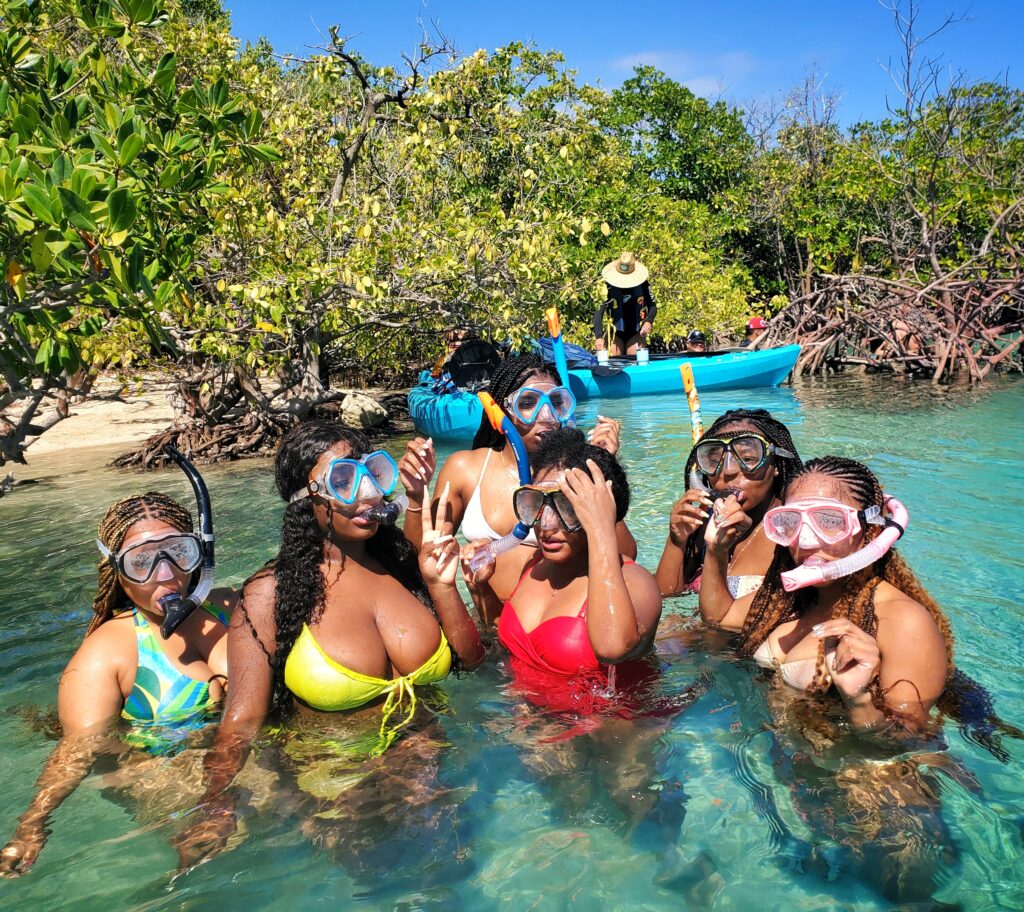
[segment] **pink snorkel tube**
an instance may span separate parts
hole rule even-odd
[[[884,520],[885,528],[875,539],[856,552],[842,559],[815,566],[800,566],[781,574],[784,590],[790,592],[809,586],[832,581],[855,573],[871,565],[889,551],[906,530],[909,523],[909,514],[903,504],[891,495],[885,495],[885,503],[891,517]]]

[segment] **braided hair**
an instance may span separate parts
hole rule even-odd
[[[110,507],[100,524],[98,532],[99,539],[114,555],[120,550],[130,528],[136,523],[146,519],[157,519],[182,532],[193,532],[193,522],[191,512],[168,496],[158,492],[149,492],[144,494],[122,498]],[[100,627],[103,623],[130,606],[130,600],[121,585],[118,572],[108,558],[102,557],[98,564],[98,586],[93,602],[93,617],[86,632],[86,637]]]
[[[755,428],[758,433],[775,446],[794,454],[792,458],[775,454],[771,458],[775,471],[772,496],[780,497],[788,484],[803,465],[788,428],[764,409],[735,409],[723,413],[702,435],[701,440],[717,437],[728,428],[742,425]],[[699,574],[703,561],[703,533],[689,536],[684,551],[684,579],[688,584]],[[685,465],[685,477],[688,483],[696,464],[696,443],[688,455]]]
[[[876,636],[877,626],[873,595],[881,582],[887,582],[926,608],[939,629],[945,644],[948,683],[953,677],[953,639],[948,619],[895,549],[891,549],[871,566],[844,578],[840,595],[833,609],[832,618],[847,618],[871,636]],[[740,655],[749,657],[774,629],[784,622],[798,617],[814,603],[816,595],[813,589],[805,589],[789,594],[783,589],[781,573],[794,567],[789,548],[777,544],[772,562],[754,598],[740,634],[737,650]],[[810,475],[822,475],[835,480],[847,489],[860,510],[875,506],[885,510],[885,497],[878,479],[861,463],[841,457],[828,456],[811,460],[793,476],[793,480]],[[819,644],[814,677],[807,692],[823,695],[830,687],[825,657],[825,643],[823,639]],[[876,676],[871,685],[872,700],[880,708],[884,707],[884,696]],[[881,533],[881,526],[870,525],[864,531],[865,541],[871,541]]]
[[[504,409],[504,400],[522,385],[528,376],[540,374],[547,377],[556,384],[561,383],[553,368],[538,355],[530,353],[506,358],[495,371],[490,382],[490,394],[498,405]],[[499,431],[494,429],[485,413],[472,442],[472,449],[487,447],[500,452],[505,446],[505,436]]]
[[[365,434],[336,421],[314,420],[297,426],[282,440],[275,459],[275,481],[278,492],[287,505],[283,516],[279,551],[273,566],[276,588],[274,615],[276,648],[272,659],[264,644],[259,643],[271,661],[274,683],[274,702],[280,707],[289,706],[291,698],[284,683],[284,664],[304,624],[313,624],[323,615],[326,596],[325,576],[322,569],[324,536],[317,522],[312,498],[303,498],[291,503],[291,496],[307,487],[310,473],[322,454],[340,442],[348,443],[353,458],[358,458],[371,450]],[[381,525],[366,543],[366,552],[423,603],[432,608],[429,595],[419,570],[416,552],[396,526]]]

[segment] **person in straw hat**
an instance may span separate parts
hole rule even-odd
[[[602,271],[602,277],[608,286],[608,298],[596,311],[594,319],[595,350],[600,351],[605,347],[603,320],[605,313],[609,312],[615,328],[615,334],[611,344],[612,356],[634,355],[639,347],[646,347],[646,337],[651,331],[656,312],[656,305],[648,283],[649,272],[646,266],[636,259],[632,252],[622,252],[619,257],[606,265]]]

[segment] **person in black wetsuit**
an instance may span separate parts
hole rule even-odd
[[[605,313],[609,312],[615,328],[615,334],[610,347],[612,356],[634,355],[639,347],[646,347],[646,337],[651,331],[656,312],[656,305],[648,283],[649,270],[630,252],[623,252],[617,259],[607,264],[602,271],[602,277],[608,286],[608,299],[597,308],[594,319],[595,350],[599,351],[605,348],[603,320]]]

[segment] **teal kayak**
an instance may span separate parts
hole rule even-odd
[[[697,388],[702,391],[778,386],[789,375],[800,352],[798,344],[763,350],[716,353],[694,357],[682,355],[653,355],[648,364],[637,364],[633,358],[611,359],[608,365],[589,369],[573,369],[569,370],[571,390],[579,401],[596,398],[625,398],[675,392],[684,396],[680,368],[688,360],[692,367]],[[475,394],[461,390],[438,394],[433,391],[434,381],[426,370],[408,396],[408,406],[411,419],[419,433],[440,440],[471,440],[480,424],[482,408]]]

